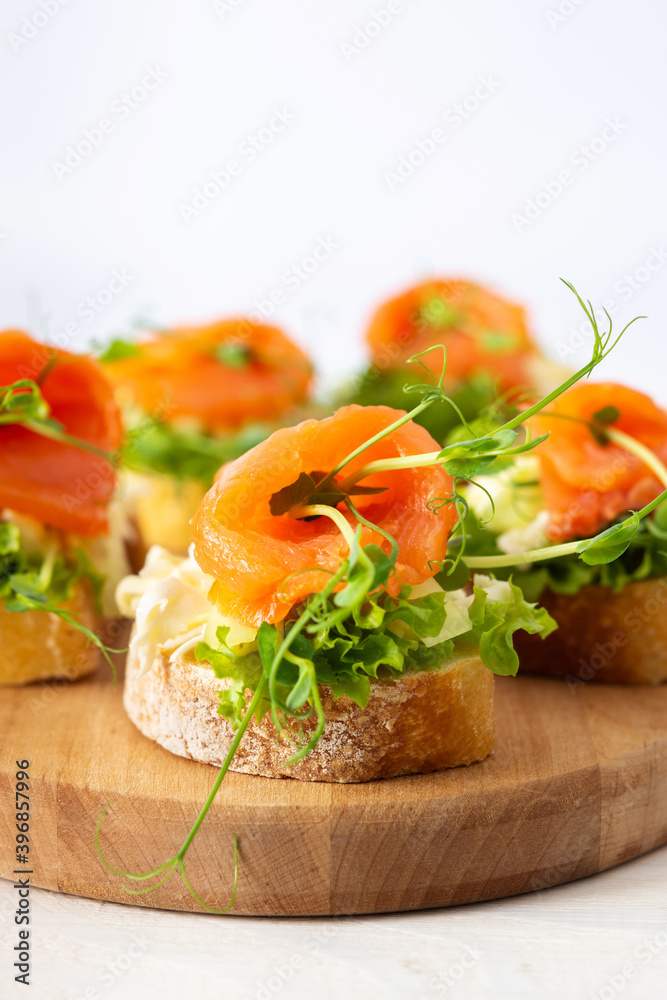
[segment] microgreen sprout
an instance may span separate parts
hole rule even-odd
[[[631,436],[609,427],[605,432],[609,439],[638,458],[651,469],[666,488],[656,498],[636,512],[631,512],[627,518],[590,538],[563,543],[512,554],[469,557],[464,560],[470,569],[485,569],[502,568],[553,559],[566,555],[577,554],[587,565],[598,565],[610,562],[623,554],[638,531],[641,521],[659,507],[667,498],[667,468],[651,450]]]
[[[55,598],[56,591],[59,600],[66,600],[71,583],[83,576],[88,576],[94,588],[102,584],[82,549],[77,556],[77,567],[67,572],[54,542],[48,545],[39,569],[35,571],[33,558],[29,565],[21,554],[19,532],[17,527],[13,549],[0,553],[0,594],[5,610],[13,612],[42,611],[53,614],[83,634],[89,642],[96,646],[112,669],[115,683],[116,669],[110,654],[124,651],[108,647],[96,633],[84,626],[75,613],[60,604]],[[37,434],[97,455],[112,463],[113,457],[89,442],[65,433],[60,423],[51,416],[51,408],[42,393],[41,386],[58,360],[53,355],[37,380],[22,379],[0,387],[0,427],[19,425]],[[58,580],[54,586],[54,573],[57,569]],[[66,587],[62,582],[67,577]]]
[[[66,433],[61,423],[52,417],[48,402],[44,399],[40,386],[35,380],[23,379],[8,385],[0,386],[0,427],[15,424],[21,425],[33,432],[64,444],[70,445],[97,455],[112,463],[113,456],[89,442]]]
[[[610,317],[608,331],[600,333],[591,303],[585,303],[570,283],[564,282],[576,297],[593,327],[594,345],[590,361],[548,395],[505,418],[508,399],[497,401],[483,417],[484,431],[478,435],[443,389],[447,350],[437,379],[423,359],[434,347],[409,359],[425,371],[434,384],[409,387],[423,394],[419,404],[345,455],[332,469],[300,473],[295,481],[271,497],[270,514],[298,519],[329,518],[340,531],[348,551],[335,572],[315,566],[302,571],[329,575],[326,584],[299,604],[282,631],[265,621],[257,632],[257,651],[236,668],[233,655],[224,647],[225,629],[218,629],[219,651],[201,642],[196,651],[197,660],[208,660],[218,676],[231,678],[232,686],[221,693],[221,712],[237,725],[236,733],[210,793],[179,852],[160,866],[140,875],[114,868],[103,858],[99,836],[108,805],[97,823],[96,845],[100,861],[109,872],[134,880],[159,880],[141,892],[152,891],[178,871],[194,899],[211,912],[226,912],[233,905],[239,876],[236,863],[232,902],[222,911],[203,903],[187,879],[184,860],[252,719],[269,712],[278,738],[283,736],[294,752],[285,763],[292,766],[305,758],[321,739],[326,723],[318,686],[327,683],[336,697],[344,693],[364,709],[370,695],[370,680],[381,666],[398,676],[416,653],[420,641],[401,638],[386,627],[397,618],[408,623],[416,636],[438,636],[446,617],[446,593],[430,594],[411,605],[408,587],[396,598],[390,597],[387,585],[395,570],[399,546],[391,534],[365,517],[356,507],[352,496],[382,492],[384,488],[359,485],[376,473],[441,465],[452,478],[451,495],[431,498],[428,505],[432,514],[449,505],[456,507],[457,523],[449,542],[456,555],[430,565],[447,591],[466,584],[471,568],[514,565],[517,556],[469,557],[465,556],[467,501],[459,488],[463,482],[476,484],[493,499],[475,477],[504,461],[534,449],[547,436],[518,438],[519,428],[593,370],[608,355],[631,324],[614,337]],[[510,582],[511,597],[498,609],[487,598],[486,592],[474,585],[470,628],[463,640],[478,645],[483,662],[496,673],[515,674],[519,663],[510,638],[517,628],[546,635],[557,626],[546,611],[526,602],[519,588]],[[375,460],[344,476],[344,470],[363,453],[435,404],[454,405],[467,437],[428,453]],[[610,561],[616,557],[640,520],[667,498],[667,491],[625,521],[592,539],[520,554],[522,558],[550,558],[562,552],[577,552],[586,561]],[[610,426],[612,413],[597,416],[609,439],[640,456],[657,473],[657,463],[640,444]],[[428,653],[434,666],[452,653],[452,639],[419,650],[421,668]],[[362,528],[380,535],[384,545],[362,544]],[[313,719],[309,735],[304,734],[302,723]],[[667,470],[662,467],[660,477],[667,486]],[[246,688],[254,692],[246,705]],[[344,503],[352,521],[339,508]]]
[[[110,654],[124,652],[107,646],[99,636],[80,621],[76,613],[65,606],[74,584],[82,578],[88,578],[97,599],[103,581],[82,549],[77,549],[74,559],[65,559],[54,538],[49,541],[43,554],[29,553],[22,548],[20,530],[17,525],[10,522],[0,522],[0,600],[5,611],[20,613],[40,611],[53,614],[83,634],[89,642],[96,646],[112,669],[115,683],[116,673],[114,664]]]

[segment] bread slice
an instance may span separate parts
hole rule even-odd
[[[404,774],[428,772],[472,763],[486,757],[492,749],[494,736],[493,676],[475,655],[458,658],[440,669],[410,673],[396,680],[372,682],[370,702],[363,711],[345,695],[335,701],[328,686],[319,686],[327,725],[321,740],[305,759],[290,768],[284,763],[294,752],[285,739],[277,743],[275,729],[269,715],[258,725],[253,718],[230,769],[257,775],[334,782],[361,782]],[[230,683],[217,678],[207,663],[198,663],[186,656],[170,660],[167,653],[159,653],[151,670],[139,678],[136,657],[129,651],[123,703],[130,718],[143,734],[177,755],[220,766],[227,753],[234,733],[226,719],[218,714],[218,692]],[[312,732],[314,720],[305,722],[303,731]]]
[[[41,611],[9,612],[0,603],[0,686],[9,685],[15,686],[53,678],[66,678],[72,680],[90,673],[98,666],[98,649],[78,630],[55,614]],[[80,580],[73,585],[71,598],[62,606],[75,614],[83,625],[94,631],[100,622],[95,610],[93,590],[88,580]]]
[[[559,595],[547,590],[541,595],[540,602],[558,622],[559,628],[545,639],[522,632],[515,633],[514,643],[520,659],[521,671],[565,678],[574,685],[591,681],[617,683],[658,684],[667,680],[667,577],[629,584],[619,594],[601,586],[586,586],[575,595]]]

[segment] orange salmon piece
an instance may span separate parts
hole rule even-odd
[[[198,327],[178,328],[165,333],[156,333],[137,343],[139,354],[106,363],[105,367],[111,379],[129,393],[133,402],[145,412],[167,422],[186,417],[196,417],[208,432],[235,430],[250,422],[275,419],[307,397],[312,379],[312,366],[306,354],[278,328],[240,319]]]
[[[492,294],[480,286],[461,280],[434,280],[419,285],[384,303],[373,316],[366,337],[374,364],[381,370],[402,368],[411,356],[439,344],[447,348],[446,383],[453,384],[464,381],[480,371],[485,371],[497,378],[500,392],[530,383],[529,363],[538,352],[527,330],[524,309]],[[440,352],[434,351],[423,359],[432,371],[439,373],[442,360]]]
[[[58,442],[18,424],[0,425],[0,508],[8,508],[60,529],[90,536],[107,531],[107,506],[116,488],[116,476],[112,464],[100,456],[73,445]],[[23,379],[36,380],[51,410],[51,416],[61,424],[66,433],[83,440],[108,453],[114,453],[120,446],[124,430],[112,387],[98,362],[87,356],[74,354],[39,343],[20,330],[0,331],[0,385],[6,386]]]
[[[301,473],[328,472],[357,447],[399,418],[404,413],[384,406],[364,407],[350,404],[324,420],[307,420],[295,427],[281,429],[241,457],[224,466],[214,486],[209,490],[192,522],[196,559],[202,569],[217,579],[210,596],[222,613],[250,626],[282,621],[293,606],[310,594],[321,590],[349,553],[348,547],[338,528],[325,516],[308,521],[270,513],[271,495],[295,482]],[[428,508],[428,500],[452,495],[452,479],[441,467],[432,466],[419,469],[402,469],[375,474],[362,481],[364,486],[386,487],[386,493],[353,497],[359,513],[395,537],[400,551],[388,591],[396,595],[404,584],[416,585],[432,577],[438,568],[431,562],[445,558],[449,533],[458,516],[451,504],[435,512]],[[439,446],[422,426],[409,422],[363,452],[343,469],[341,479],[374,460],[439,451]],[[377,543],[388,553],[390,545],[378,532],[362,526],[361,544]],[[353,526],[357,524],[343,503],[338,506]]]
[[[619,384],[585,382],[570,389],[550,405],[548,413],[541,413],[530,421],[534,436],[549,432],[549,438],[535,449],[541,464],[540,482],[545,504],[551,516],[548,533],[552,541],[563,541],[578,537],[589,537],[605,527],[619,515],[643,506],[656,497],[665,487],[640,459],[614,443],[599,444],[584,421],[592,422],[595,414],[611,406],[619,411],[619,418],[610,425],[634,438],[654,452],[663,462],[667,460],[667,412],[658,406],[645,394]]]

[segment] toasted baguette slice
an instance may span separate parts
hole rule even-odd
[[[0,604],[0,685],[16,686],[53,678],[66,678],[72,680],[90,673],[98,666],[98,649],[77,629],[54,614],[42,611],[9,612]],[[95,609],[92,588],[88,581],[82,580],[73,585],[71,598],[62,606],[75,614],[83,625],[93,631],[100,622]]]
[[[667,578],[631,583],[618,594],[602,586],[583,587],[577,595],[560,595],[547,591],[541,595],[540,602],[558,622],[559,628],[544,640],[537,636],[517,631],[514,644],[520,659],[521,671],[565,678],[571,683],[600,682],[646,684],[658,684],[667,680]]]
[[[284,739],[277,743],[275,729],[269,715],[258,725],[253,718],[230,769],[251,774],[333,782],[361,782],[405,774],[427,772],[472,763],[486,757],[492,749],[494,734],[493,699],[493,676],[475,655],[454,660],[441,669],[411,673],[396,680],[372,682],[370,702],[363,711],[345,695],[335,701],[328,686],[319,686],[327,725],[321,740],[303,761],[290,768],[284,762],[295,752]],[[218,713],[219,691],[230,683],[217,678],[209,666],[183,656],[170,661],[167,653],[159,653],[151,670],[139,678],[136,658],[129,652],[123,701],[128,715],[141,732],[175,754],[203,762],[220,765],[226,757],[233,735],[229,722]],[[303,726],[310,733],[315,725],[311,718]]]

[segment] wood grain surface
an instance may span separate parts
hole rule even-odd
[[[209,906],[225,906],[233,880],[233,833],[238,835],[240,867],[236,914],[271,915],[355,914],[419,909],[491,899],[539,889],[604,870],[667,842],[667,689],[584,685],[572,689],[561,681],[533,678],[505,678],[496,683],[497,741],[495,752],[482,763],[430,775],[411,776],[359,785],[334,785],[229,774],[188,855],[190,879]],[[142,736],[123,714],[120,685],[114,689],[109,673],[102,672],[78,682],[36,685],[0,691],[0,877],[11,877],[15,867],[13,801],[15,760],[30,759],[32,883],[81,896],[183,910],[198,909],[177,875],[151,895],[127,896],[123,880],[101,868],[94,847],[94,828],[105,802],[112,802],[102,833],[102,847],[110,864],[135,872],[153,868],[177,852],[214,780],[216,768],[177,758]]]

